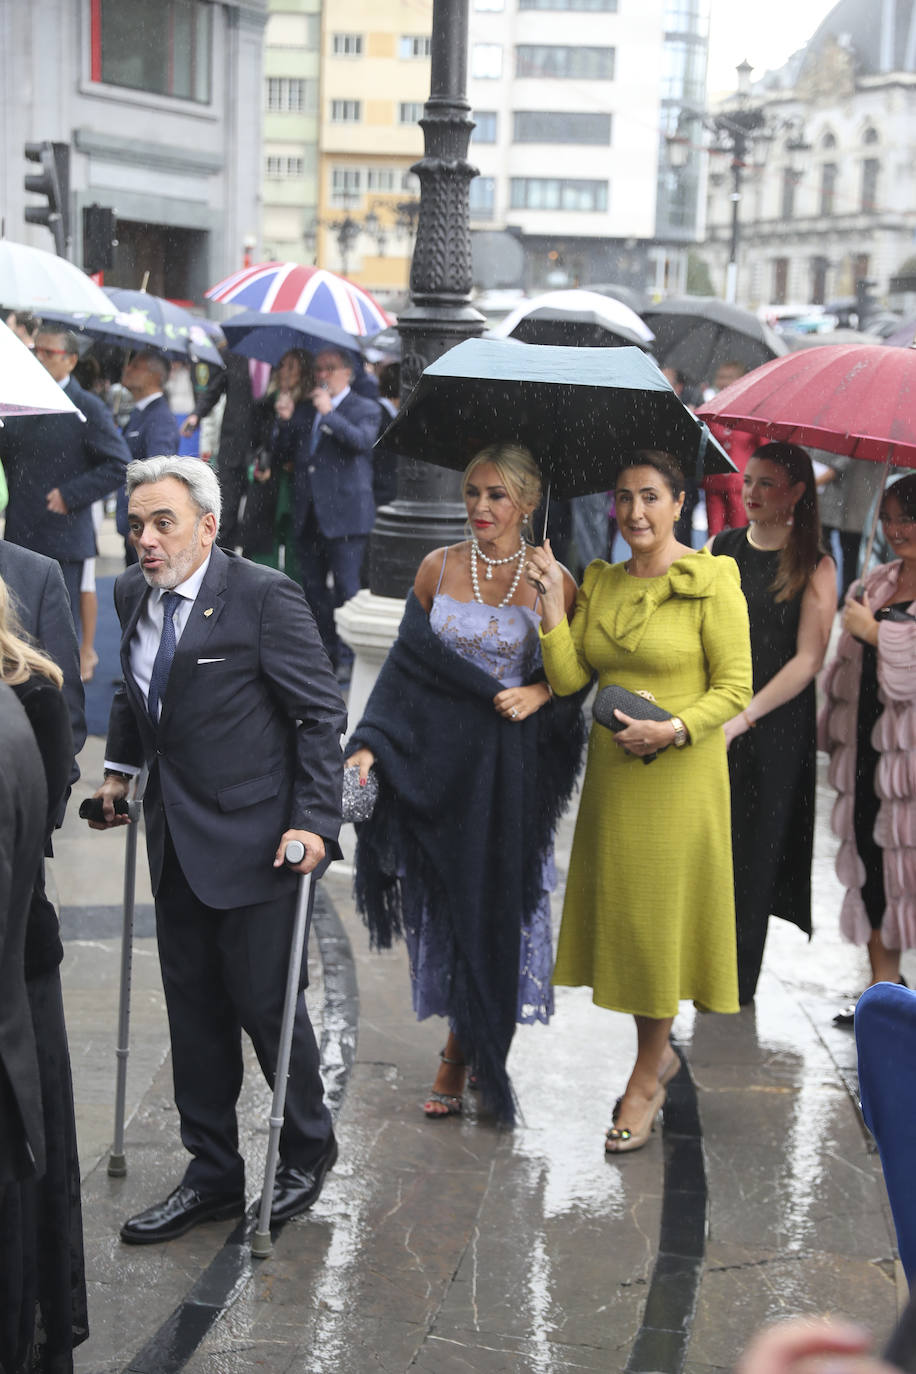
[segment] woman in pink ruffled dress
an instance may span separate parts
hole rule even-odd
[[[868,948],[873,983],[898,981],[901,950],[916,947],[916,475],[908,475],[887,488],[881,510],[884,532],[898,559],[875,569],[865,579],[865,600],[846,599],[842,617],[843,631],[836,656],[825,677],[826,704],[819,723],[819,745],[830,752],[830,780],[838,793],[831,824],[841,843],[835,869],[846,890],[839,923],[845,939]],[[837,1024],[852,1025],[852,1007],[835,1017]]]

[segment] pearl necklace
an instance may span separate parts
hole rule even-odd
[[[492,567],[507,564],[515,561],[517,565],[512,582],[506,595],[498,604],[498,609],[510,603],[520,582],[524,562],[527,550],[524,539],[521,540],[518,552],[501,559],[491,559],[483,553],[475,536],[471,537],[471,551],[470,570],[474,599],[480,604],[485,604],[480,591],[477,561],[478,555],[487,565],[485,580],[492,580]]]

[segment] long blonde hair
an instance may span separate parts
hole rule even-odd
[[[34,674],[43,675],[60,689],[63,682],[63,675],[56,663],[27,639],[13,608],[7,585],[0,576],[0,681],[12,686],[24,683]]]

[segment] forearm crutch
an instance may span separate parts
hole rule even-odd
[[[257,1227],[251,1242],[251,1255],[256,1258],[268,1257],[272,1251],[270,1224],[273,1191],[279,1155],[280,1136],[283,1125],[294,1024],[300,992],[300,974],[307,939],[312,887],[311,873],[300,876],[291,946],[271,1111],[269,1122],[269,1134],[264,1176]],[[305,856],[305,846],[299,841],[290,841],[283,855],[288,864],[300,863]]]
[[[137,778],[134,797],[128,800],[128,812],[130,823],[127,828],[124,873],[124,887],[119,1002],[116,1053],[115,1113],[113,1143],[106,1172],[111,1177],[124,1177],[127,1171],[124,1143],[127,1063],[129,1052],[129,1028],[133,930],[134,924],[138,833],[146,774],[145,768]]]

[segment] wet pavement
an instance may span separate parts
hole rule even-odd
[[[894,1324],[903,1291],[880,1168],[855,1106],[854,1039],[831,1024],[836,1007],[864,984],[866,955],[839,942],[827,791],[819,795],[814,941],[774,921],[756,1005],[733,1017],[701,1015],[685,1004],[673,1030],[686,1067],[672,1085],[662,1122],[645,1150],[607,1162],[602,1150],[611,1104],[625,1081],[635,1048],[631,1021],[592,1007],[587,990],[559,989],[553,1024],[518,1030],[510,1065],[525,1121],[509,1133],[470,1110],[463,1119],[427,1122],[419,1109],[435,1070],[442,1025],[413,1021],[404,950],[371,954],[342,864],[324,880],[310,948],[310,1002],[336,1118],[341,1157],[314,1211],[279,1230],[271,1258],[251,1261],[245,1224],[210,1223],[167,1245],[130,1249],[116,1238],[122,1219],[170,1191],[183,1171],[142,841],[134,956],[126,1179],[106,1175],[112,1128],[124,836],[90,834],[75,812],[100,775],[102,743],[93,737],[51,869],[61,904],[66,956],[63,968],[83,1173],[91,1338],[75,1352],[78,1371],[215,1374],[407,1371],[557,1374],[573,1370],[703,1372],[729,1370],[751,1332],[763,1321],[800,1312],[843,1311],[884,1337]],[[252,1202],[266,1145],[269,1097],[251,1056],[239,1113]],[[569,850],[574,810],[561,827],[557,856],[562,879]]]

